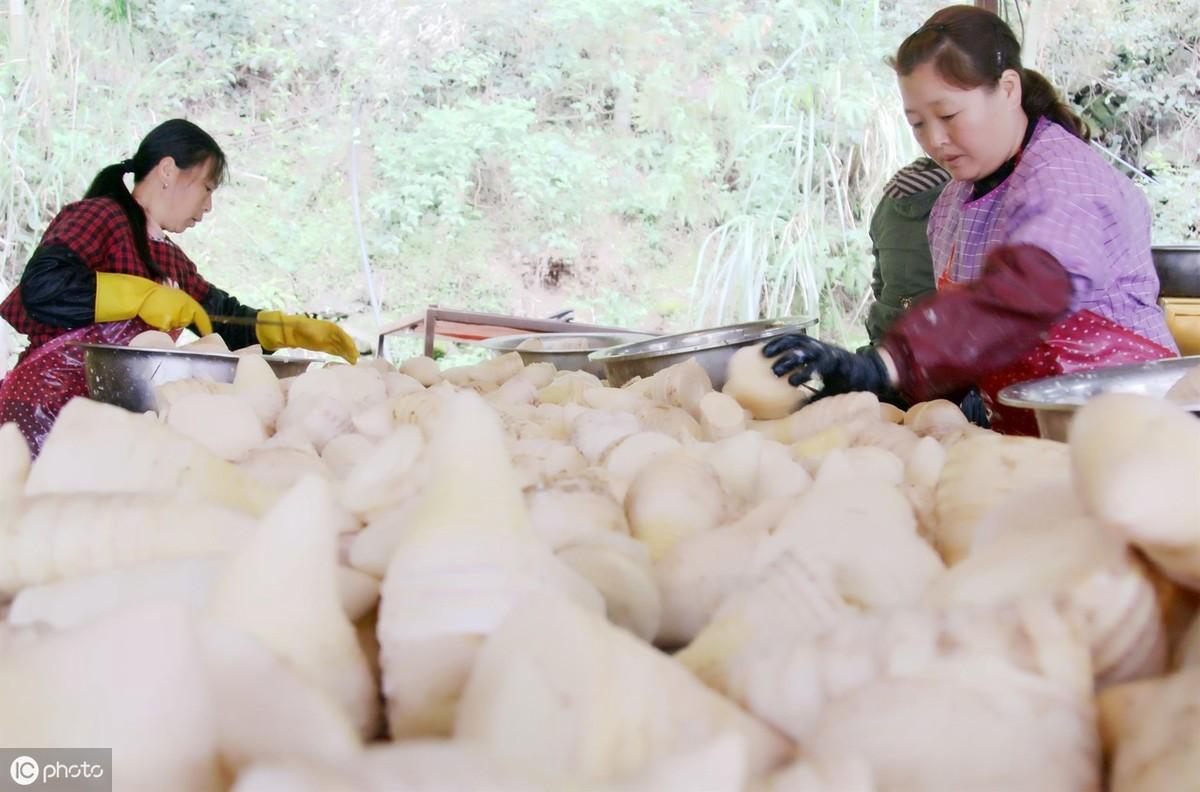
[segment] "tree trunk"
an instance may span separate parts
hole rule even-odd
[[[1043,52],[1049,39],[1053,25],[1049,8],[1050,4],[1042,0],[1030,0],[1026,6],[1024,39],[1022,43],[1022,61],[1024,66],[1035,69],[1040,69],[1043,58]]]
[[[626,137],[632,134],[633,102],[633,91],[629,86],[619,85],[616,89],[616,96],[614,101],[613,124],[613,132],[622,137]]]
[[[9,29],[9,35],[11,59],[23,65],[18,69],[22,72],[27,71],[28,47],[28,21],[25,10],[25,0],[8,0]]]
[[[634,78],[624,70],[620,70],[613,76],[612,89],[615,93],[612,125],[613,133],[621,137],[627,137],[633,133],[633,111],[636,89]]]

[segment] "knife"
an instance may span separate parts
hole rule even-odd
[[[286,324],[282,321],[262,321],[256,318],[241,316],[230,316],[209,314],[210,321],[215,324],[227,324],[247,326],[256,326],[260,325],[277,326],[283,326]]]

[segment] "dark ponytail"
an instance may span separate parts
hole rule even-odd
[[[133,173],[135,184],[139,182],[166,157],[171,157],[179,169],[183,170],[208,162],[210,179],[218,185],[224,181],[226,170],[225,155],[212,137],[198,126],[184,119],[171,119],[157,126],[143,139],[133,157],[122,162],[103,168],[93,180],[85,195],[86,199],[104,197],[112,198],[121,206],[133,231],[135,248],[148,271],[156,278],[162,277],[162,272],[154,261],[149,246],[145,212],[126,187],[123,178],[125,173]]]
[[[1044,116],[1063,127],[1076,136],[1085,141],[1090,140],[1090,132],[1082,120],[1061,98],[1058,92],[1040,72],[1030,69],[1021,69],[1022,107],[1029,119]]]
[[[940,75],[950,83],[967,90],[982,86],[993,90],[1005,70],[1012,69],[1021,76],[1022,108],[1030,121],[1044,116],[1085,141],[1090,137],[1085,124],[1061,99],[1058,93],[1045,77],[1035,70],[1022,68],[1020,57],[1020,44],[1010,27],[994,13],[975,6],[956,5],[943,8],[933,14],[924,25],[904,40],[890,64],[900,76],[907,76],[923,63],[932,62]]]
[[[108,197],[116,201],[124,212],[132,229],[135,248],[146,269],[156,278],[162,277],[162,272],[154,261],[149,248],[146,216],[144,210],[134,199],[124,183],[123,176],[128,170],[124,162],[103,168],[93,180],[84,198]]]

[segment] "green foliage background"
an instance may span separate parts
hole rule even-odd
[[[179,240],[209,279],[252,304],[340,316],[364,340],[376,332],[358,250],[368,251],[386,322],[433,304],[535,316],[572,306],[580,320],[649,329],[670,329],[789,313],[820,313],[822,335],[856,343],[869,291],[868,217],[888,176],[918,152],[903,119],[886,55],[939,4],[917,0],[521,0],[457,2],[350,0],[24,0],[25,16],[6,18],[0,70],[0,291],[11,288],[45,225],[61,205],[80,196],[98,168],[128,156],[149,127],[170,116],[187,115],[215,134],[227,149],[233,173],[207,222]],[[1137,168],[1157,210],[1156,242],[1195,241],[1200,213],[1197,0],[1078,0],[1056,4],[1019,1],[1004,6],[1010,21],[1042,25],[1038,65],[1086,111],[1104,147]],[[361,241],[352,207],[362,204]]]

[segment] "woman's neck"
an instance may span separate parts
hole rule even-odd
[[[164,231],[154,218],[151,209],[150,191],[147,180],[135,185],[132,195],[135,201],[141,206],[146,218],[147,235],[151,240],[160,241],[164,238]]]
[[[1010,161],[1018,155],[1027,143],[1031,135],[1035,124],[1021,111],[1016,130],[1014,129],[1013,143],[1010,149],[1006,162]]]
[[[147,214],[147,236],[153,241],[161,241],[165,239],[165,233],[161,227]]]
[[[977,199],[986,195],[1002,183],[1015,169],[1021,153],[1030,140],[1037,125],[1037,119],[1030,119],[1022,114],[1023,124],[1020,128],[1020,136],[1010,152],[1009,156],[996,170],[973,183],[972,198]]]

